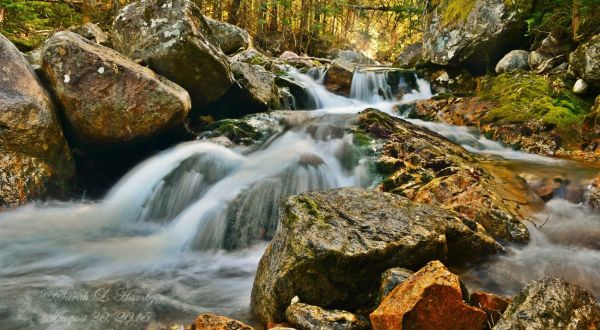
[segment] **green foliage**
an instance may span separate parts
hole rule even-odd
[[[4,20],[0,21],[0,32],[12,41],[18,47],[22,50],[29,50],[34,48],[40,44],[46,37],[50,33],[57,29],[62,29],[80,22],[82,17],[75,9],[68,4],[64,3],[52,3],[40,1],[12,0],[0,0],[0,8],[4,9]]]
[[[527,36],[533,36],[535,45],[550,32],[560,37],[565,36],[572,36],[576,39],[583,37],[588,37],[595,34],[600,33],[600,0],[536,0],[530,17],[526,20],[527,26]]]

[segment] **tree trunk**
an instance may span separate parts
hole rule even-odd
[[[230,9],[229,13],[228,22],[235,25],[238,23],[238,15],[241,4],[241,0],[232,0]]]
[[[278,5],[277,0],[272,0],[271,5],[271,18],[269,28],[270,32],[277,32],[278,30]]]

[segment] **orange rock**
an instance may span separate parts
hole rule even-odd
[[[494,325],[501,318],[502,314],[507,308],[511,301],[509,298],[507,298],[484,292],[471,293],[470,299],[471,305],[478,307],[485,311],[487,315],[489,324]]]
[[[193,325],[192,330],[254,330],[253,328],[243,323],[226,317],[213,314],[209,313],[205,313],[199,315],[195,320]]]
[[[486,315],[483,310],[467,305],[462,299],[462,293],[458,276],[452,273],[439,261],[432,261],[416,273],[409,279],[399,285],[390,293],[370,316],[373,330],[431,329],[475,329],[479,330],[483,329],[486,323]]]

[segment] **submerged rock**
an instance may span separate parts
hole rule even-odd
[[[483,329],[486,321],[486,313],[481,309],[467,305],[462,299],[463,293],[459,277],[451,272],[439,261],[432,261],[394,289],[370,315],[373,330],[432,329],[469,329],[478,330]]]
[[[209,313],[205,313],[198,316],[195,320],[191,328],[195,330],[253,330],[253,328],[241,322],[226,317],[213,314]]]
[[[350,94],[353,76],[355,71],[357,67],[356,65],[345,61],[337,60],[332,62],[329,68],[326,73],[324,81],[324,85],[327,89],[333,93],[341,95],[348,97]]]
[[[518,45],[524,34],[525,28],[524,20],[531,10],[533,1],[529,0],[521,1],[487,0],[461,1],[451,1],[433,0],[430,4],[425,16],[426,23],[423,38],[423,58],[435,64],[476,68],[492,65],[510,49],[511,44]]]
[[[494,238],[507,241],[524,242],[528,241],[528,232],[523,222],[541,202],[513,172],[487,165],[461,147],[430,131],[373,109],[369,109],[362,112],[357,123],[357,131],[380,141],[383,145],[380,152],[377,167],[383,178],[380,189],[405,196],[418,203],[438,204],[455,211],[473,222],[473,226],[482,226]]]
[[[497,330],[520,329],[596,329],[600,328],[600,306],[593,296],[589,292],[578,286],[571,284],[560,278],[546,278],[528,283],[514,298],[500,320],[493,329]]]
[[[367,319],[349,312],[338,310],[326,310],[317,306],[308,305],[303,303],[292,303],[286,310],[285,314],[288,321],[295,328],[299,330],[311,330],[315,329],[324,330],[365,330],[371,328]]]
[[[96,24],[88,22],[84,24],[76,26],[69,28],[69,31],[73,32],[80,35],[85,38],[98,44],[107,46],[109,42],[109,36],[100,29]]]
[[[569,70],[577,77],[583,79],[588,83],[596,88],[600,88],[600,34],[593,37],[587,42],[579,46],[569,57]]]
[[[519,70],[525,70],[529,69],[528,60],[529,52],[522,50],[513,50],[504,56],[497,64],[494,70],[498,73],[501,73],[514,71]]]
[[[108,146],[128,143],[150,138],[182,124],[191,106],[188,93],[181,87],[157,75],[149,69],[139,65],[111,49],[94,43],[72,32],[59,32],[46,41],[42,54],[42,69],[54,94],[59,102],[77,143],[86,146]]]
[[[233,85],[233,78],[227,58],[221,51],[215,38],[207,22],[197,6],[191,0],[148,0],[134,2],[124,7],[115,18],[113,25],[113,44],[116,50],[133,59],[141,59],[153,70],[178,84],[188,91],[192,99],[194,107],[205,105],[218,99]]]
[[[0,208],[14,207],[34,199],[40,199],[50,195],[61,196],[69,187],[75,173],[74,164],[53,104],[50,97],[21,53],[8,39],[0,34],[0,63],[2,63],[0,78]]]
[[[216,20],[206,17],[206,20],[213,32],[218,44],[223,52],[228,55],[233,54],[241,50],[245,50],[249,47],[251,42],[249,33],[245,30],[237,26]]]
[[[311,192],[288,198],[281,206],[278,226],[274,236],[259,264],[252,292],[251,306],[254,312],[263,324],[283,321],[285,311],[293,297],[298,296],[300,301],[330,309],[341,309],[350,311],[369,306],[375,302],[379,288],[381,275],[386,270],[393,267],[417,269],[429,261],[437,259],[457,262],[495,253],[500,247],[473,223],[465,222],[454,213],[435,206],[419,204],[397,195],[355,188],[344,188],[321,192]]]

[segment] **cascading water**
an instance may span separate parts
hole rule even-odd
[[[388,72],[386,71],[381,72],[368,70],[363,71],[358,70],[354,73],[351,86],[350,97],[368,103],[376,103],[384,101],[390,101],[394,100],[392,89],[388,82]]]
[[[350,186],[368,186],[372,184],[368,161],[352,146],[352,137],[346,132],[356,113],[370,106],[395,115],[380,77],[358,72],[353,80],[353,100],[331,94],[322,85],[324,71],[313,70],[309,76],[290,69],[289,75],[304,85],[319,110],[310,112],[291,112],[284,115],[286,124],[280,125],[264,143],[248,149],[230,149],[204,141],[185,142],[141,163],[120,181],[102,201],[34,204],[0,214],[0,322],[7,329],[35,328],[56,329],[104,329],[108,328],[135,329],[150,322],[189,322],[198,313],[209,311],[250,321],[249,295],[258,260],[276,226],[279,201],[289,195],[311,190]],[[531,227],[533,241],[525,247],[515,247],[506,255],[468,274],[469,283],[489,289],[499,288],[513,290],[530,278],[550,274],[565,275],[600,294],[600,258],[596,242],[600,232],[598,216],[578,206],[562,201],[551,201],[546,211],[552,220],[539,231]],[[517,171],[526,171],[527,166],[542,167],[548,171],[565,170],[572,164],[508,149],[466,128],[412,120],[455,141],[469,150],[518,165]],[[401,104],[432,96],[428,85],[423,79],[416,79],[417,88],[402,97]],[[588,240],[572,240],[570,235]]]

